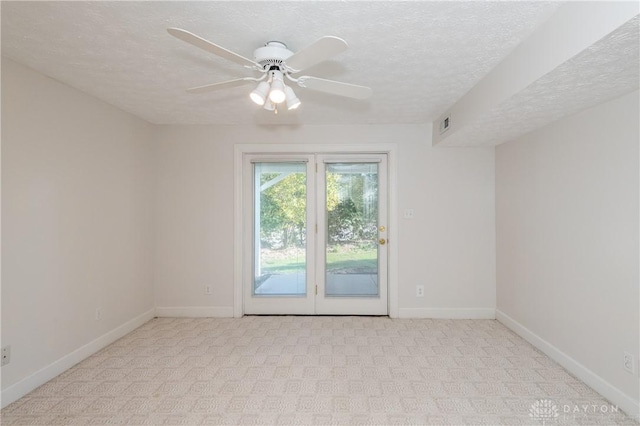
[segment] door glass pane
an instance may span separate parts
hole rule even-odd
[[[355,296],[379,296],[378,275],[378,246],[377,242],[378,204],[378,163],[335,163],[326,165],[326,215],[327,219],[325,295],[334,297]]]
[[[306,202],[307,196],[306,163],[254,163],[254,273],[253,292],[254,296],[306,296]]]

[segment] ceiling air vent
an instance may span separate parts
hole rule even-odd
[[[440,134],[441,134],[445,132],[450,128],[451,122],[450,115],[446,115],[441,121],[440,124]]]

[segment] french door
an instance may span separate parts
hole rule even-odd
[[[243,285],[244,314],[305,314],[384,315],[388,314],[387,291],[387,159],[386,154],[302,155],[283,156],[250,154],[245,156],[243,167],[243,202],[246,207],[243,227],[244,243],[243,264],[245,281]]]

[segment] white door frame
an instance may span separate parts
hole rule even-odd
[[[398,318],[398,249],[397,245],[398,237],[397,194],[397,144],[351,144],[347,145],[335,144],[237,144],[234,148],[234,304],[233,309],[235,318],[244,316],[243,297],[244,272],[243,263],[243,252],[251,248],[244,247],[243,224],[248,215],[252,215],[252,206],[245,206],[243,198],[243,158],[245,154],[351,154],[355,153],[368,154],[387,154],[389,183],[388,192],[389,211],[388,224],[388,289],[388,307],[389,317]]]

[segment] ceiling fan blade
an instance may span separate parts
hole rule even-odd
[[[257,79],[251,78],[241,78],[223,82],[210,84],[191,88],[187,89],[188,92],[193,93],[202,93],[216,90],[223,89],[240,86],[253,82],[257,81]]]
[[[202,49],[221,57],[249,68],[260,67],[260,65],[255,62],[236,53],[215,44],[185,30],[177,28],[168,28],[167,31],[172,35],[177,38]]]
[[[292,73],[298,72],[328,59],[346,50],[348,46],[346,42],[338,37],[330,36],[326,36],[321,38],[312,44],[295,53],[290,57],[285,60],[286,67],[290,69]]]
[[[367,99],[373,94],[372,89],[368,87],[356,85],[330,80],[307,76],[303,76],[297,79],[298,85],[304,88],[346,97],[358,99]]]

